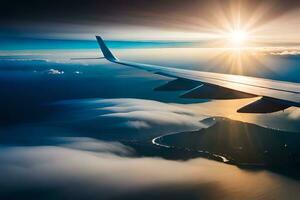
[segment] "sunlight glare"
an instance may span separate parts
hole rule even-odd
[[[231,32],[229,36],[230,41],[233,42],[234,45],[236,46],[240,46],[245,43],[248,38],[248,36],[246,32],[242,30],[235,30]]]

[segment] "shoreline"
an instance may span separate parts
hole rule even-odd
[[[182,149],[175,146],[171,146],[159,143],[158,141],[163,137],[167,135],[162,135],[164,136],[159,136],[152,139],[151,142],[154,145],[164,148],[180,150],[189,151],[197,152],[204,155],[199,157],[202,157],[218,161],[220,161],[227,164],[234,164],[234,162],[228,158],[223,155],[216,154],[205,150],[194,150],[187,148]],[[166,134],[168,135],[179,134],[177,133],[173,133],[171,134]]]

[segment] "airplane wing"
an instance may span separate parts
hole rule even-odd
[[[124,61],[120,60],[113,55],[100,36],[96,36],[98,43],[105,58],[109,61],[118,64],[145,70],[157,74],[173,78],[175,79],[164,85],[158,87],[154,90],[165,91],[173,91],[180,90],[187,91],[180,96],[186,98],[220,99],[233,99],[248,98],[260,96],[261,98],[237,110],[237,112],[244,113],[269,113],[283,110],[292,106],[300,107],[300,84],[252,77],[217,73],[205,72],[158,66]]]

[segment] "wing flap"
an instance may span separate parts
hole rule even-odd
[[[284,103],[277,100],[265,97],[262,97],[262,98],[247,105],[237,110],[239,111],[236,112],[243,113],[270,113],[275,112],[286,109],[290,107],[290,105]]]
[[[243,92],[222,87],[213,85],[205,84],[202,85],[197,87],[187,92],[180,96],[180,97],[185,98],[190,98],[209,99],[220,99],[218,100],[234,99],[249,98],[256,97],[256,95],[250,94]]]

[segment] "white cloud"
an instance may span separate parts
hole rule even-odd
[[[290,47],[265,47],[267,48],[262,48],[258,51],[260,52],[267,55],[281,56],[285,56],[289,55],[294,56],[300,55],[300,49],[298,48],[292,47],[288,48]]]
[[[271,55],[300,55],[300,51],[299,50],[295,51],[297,50],[288,51],[290,50],[286,50],[282,51],[270,52]]]
[[[80,150],[97,152],[108,153],[127,156],[133,154],[134,150],[118,142],[106,142],[95,139],[84,137],[61,137],[59,138],[54,138],[54,140],[61,143],[60,146],[69,148],[74,149]]]
[[[138,129],[146,128],[146,129],[151,127],[149,124],[143,121],[128,121],[126,122],[122,123],[124,124],[120,124],[121,126],[125,125],[123,126],[128,127]]]
[[[57,140],[64,143],[48,146],[22,147],[0,147],[0,197],[14,197],[18,199],[25,196],[40,199],[65,199],[108,199],[122,197],[123,199],[127,195],[137,194],[145,192],[149,195],[157,195],[157,190],[161,196],[166,191],[165,195],[176,196],[178,191],[184,193],[184,197],[202,197],[206,199],[255,199],[262,196],[270,196],[270,192],[281,200],[287,193],[296,197],[300,195],[299,190],[299,182],[287,179],[281,182],[280,190],[278,187],[278,181],[273,181],[282,177],[265,171],[259,172],[243,171],[237,167],[200,158],[187,161],[172,161],[159,158],[142,158],[121,156],[115,151],[131,153],[130,148],[118,143],[111,143],[85,138],[63,138]],[[260,187],[258,193],[248,191],[257,191],[257,185],[264,183],[264,187]],[[88,143],[93,145],[85,145]]]
[[[134,99],[99,99],[97,100],[76,100],[59,102],[58,105],[69,107],[71,111],[68,115],[64,114],[61,119],[72,123],[73,121],[82,126],[86,126],[88,129],[92,128],[100,132],[102,127],[121,128],[126,128],[140,130],[138,131],[146,130],[154,136],[161,135],[167,133],[184,131],[197,130],[212,125],[200,121],[208,117],[206,116],[198,114],[191,109],[183,108],[178,105],[168,104],[150,100]],[[102,122],[106,119],[106,123]]]
[[[46,71],[47,74],[58,75],[64,74],[64,71],[62,71],[55,69],[50,69]]]

